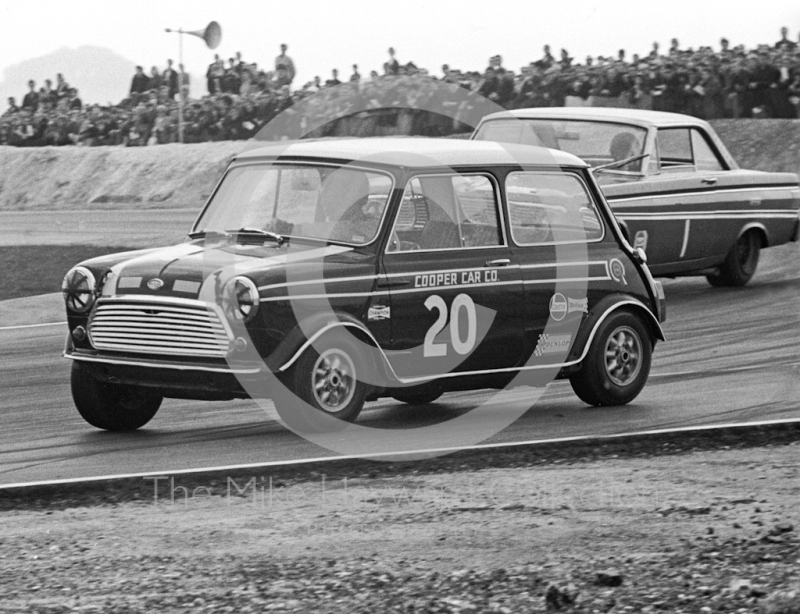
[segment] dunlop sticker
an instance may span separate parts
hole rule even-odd
[[[534,356],[538,357],[545,354],[560,353],[566,353],[570,347],[571,338],[571,334],[553,334],[545,333],[540,335],[534,352]]]

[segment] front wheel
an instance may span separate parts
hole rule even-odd
[[[646,327],[639,317],[627,311],[620,311],[612,314],[600,325],[584,360],[582,369],[569,379],[575,394],[587,404],[597,406],[622,405],[630,402],[640,393],[648,378],[651,364],[652,352],[652,343]]]
[[[161,405],[163,397],[143,387],[103,382],[92,376],[83,365],[76,361],[72,364],[71,379],[71,389],[74,403],[81,416],[94,427],[111,431],[132,431],[144,426],[154,417]]]
[[[368,385],[364,383],[366,367],[354,342],[342,335],[334,335],[319,342],[317,347],[308,348],[282,381],[287,390],[277,394],[274,400],[278,412],[287,425],[298,430],[327,430],[331,423],[318,417],[325,414],[346,423],[355,421],[363,408],[368,390]]]
[[[746,285],[756,272],[760,254],[761,240],[757,233],[752,231],[744,234],[737,240],[721,266],[718,273],[706,276],[712,286],[723,286],[736,287]]]

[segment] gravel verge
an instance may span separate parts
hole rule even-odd
[[[800,427],[785,425],[461,453],[412,463],[355,461],[233,473],[171,476],[158,481],[137,479],[64,487],[2,491],[3,524],[0,528],[0,612],[296,611],[301,612],[799,612],[800,603],[791,589],[800,582],[800,547],[797,503],[800,498]]]

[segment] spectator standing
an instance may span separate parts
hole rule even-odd
[[[398,75],[400,71],[400,65],[395,56],[395,51],[393,47],[389,47],[388,52],[391,59],[384,65],[386,74],[394,75]]]
[[[24,97],[22,103],[22,108],[28,110],[32,112],[38,108],[39,100],[39,96],[36,90],[36,85],[34,80],[28,81],[29,91]]]
[[[49,79],[45,79],[44,83],[44,87],[40,90],[39,99],[40,104],[45,104],[45,103],[54,105],[57,101],[57,97],[55,92],[52,88],[52,81]]]
[[[551,53],[550,46],[546,44],[543,48],[544,55],[541,59],[536,62],[536,66],[544,70],[545,70],[551,67],[555,61],[555,60]]]
[[[130,94],[140,94],[150,89],[150,79],[144,72],[142,66],[136,66],[136,72],[132,80],[130,90]],[[69,90],[66,94],[69,95]]]
[[[332,78],[325,81],[326,87],[330,87],[340,85],[341,81],[338,78],[338,70],[333,68],[332,73]]]
[[[276,85],[279,87],[283,87],[285,85],[291,85],[295,77],[296,72],[293,60],[286,54],[288,47],[286,44],[280,44],[281,54],[275,58]]]
[[[158,91],[163,84],[163,80],[157,67],[152,65],[149,86],[150,90]]]
[[[236,69],[235,58],[229,58],[229,67],[225,69],[221,80],[221,90],[223,93],[234,94],[238,94],[241,84],[241,79]]]
[[[68,96],[69,103],[68,107],[70,110],[81,111],[83,106],[81,100],[78,96],[78,90],[75,88],[71,88],[69,91],[69,98]]]
[[[172,67],[173,62],[172,59],[167,59],[167,67],[162,76],[163,84],[168,87],[168,91],[167,96],[169,100],[174,100],[175,96],[179,90],[179,79],[178,74]],[[164,115],[166,115],[166,110],[164,110]]]
[[[352,64],[353,72],[351,76],[350,77],[350,82],[359,82],[361,78],[360,72],[359,74],[358,69],[358,68],[357,64]]]
[[[64,99],[68,97],[69,91],[69,85],[65,80],[62,73],[57,73],[57,78],[55,92],[58,99]]]
[[[206,74],[207,82],[207,92],[211,95],[221,92],[221,79],[224,73],[224,66],[221,61],[218,54],[215,54],[214,61],[209,66]]]
[[[797,45],[796,43],[788,39],[788,28],[784,26],[781,29],[781,39],[773,46],[777,50],[784,49],[788,50],[792,50],[796,49]]]

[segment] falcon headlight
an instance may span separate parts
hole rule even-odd
[[[62,284],[62,293],[68,309],[74,312],[81,313],[87,312],[93,305],[96,298],[96,280],[92,272],[86,268],[80,266],[72,269],[65,275]]]
[[[259,297],[258,290],[254,282],[246,277],[236,277],[226,284],[224,295],[224,308],[227,316],[232,321],[245,323],[251,320],[255,315],[259,306]]]

